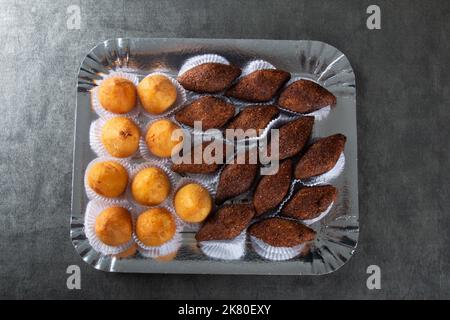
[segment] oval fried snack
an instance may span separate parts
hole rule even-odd
[[[207,130],[213,128],[222,128],[235,114],[235,106],[220,98],[212,96],[205,96],[195,100],[176,113],[175,118],[179,122],[194,128],[194,121],[202,121],[202,130]]]
[[[308,141],[310,137],[314,123],[314,117],[310,116],[306,116],[287,123],[279,128],[279,154],[278,159],[281,160],[292,157],[299,153],[304,147]],[[271,156],[271,143],[268,146],[268,156]]]
[[[284,207],[283,206],[282,213],[283,215],[303,220],[307,220],[316,218],[330,206],[337,198],[337,189],[331,185],[326,185],[322,186],[305,187],[298,190]]]
[[[278,105],[283,108],[300,113],[309,113],[327,106],[334,106],[336,103],[336,97],[326,89],[318,84],[312,81],[302,79],[294,82],[282,91],[278,100]]]
[[[318,140],[308,147],[305,154],[300,159],[295,168],[295,179],[305,179],[320,175],[329,171],[334,167],[344,149],[346,138],[343,134],[336,134]]]
[[[279,110],[276,106],[272,105],[258,105],[254,106],[248,106],[243,109],[226,127],[226,129],[241,129],[245,131],[250,129],[254,129],[257,131],[257,135],[259,135],[259,130],[265,129],[271,120],[275,118],[279,114]]]
[[[241,73],[241,69],[236,66],[218,63],[204,63],[188,70],[176,78],[185,89],[201,93],[217,93],[226,90]]]
[[[276,247],[292,247],[311,241],[315,238],[315,231],[308,227],[296,221],[277,217],[273,217],[257,222],[249,227],[249,231],[250,235],[263,241],[269,245]]]
[[[284,161],[279,165],[278,172],[272,175],[266,175],[262,177],[257,186],[253,198],[253,202],[257,216],[261,215],[277,207],[285,197],[289,190],[292,177],[292,163],[290,159]]]
[[[270,69],[265,69],[263,70],[257,70],[239,79],[237,83],[227,90],[225,95],[239,99],[252,102],[265,102],[271,100],[279,90],[291,77],[290,73],[282,70]]]
[[[216,203],[219,204],[226,200],[237,196],[249,190],[253,184],[258,172],[259,164],[253,164],[248,162],[250,158],[248,152],[245,156],[245,162],[241,164],[242,163],[237,163],[237,158],[235,158],[233,163],[227,164],[223,169],[220,175],[219,182],[217,187],[216,198]]]
[[[207,220],[197,233],[195,237],[197,241],[224,240],[230,240],[236,237],[243,232],[250,222],[255,214],[255,212],[252,205],[246,204],[230,204],[232,205],[227,205],[221,208],[213,215],[209,218]]]

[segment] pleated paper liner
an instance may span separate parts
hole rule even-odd
[[[201,55],[198,55],[187,59],[181,67],[178,73],[178,76],[180,76],[189,70],[200,65],[207,63],[219,63],[228,65],[230,64],[228,60],[222,56],[215,54],[205,54]]]
[[[301,244],[293,247],[278,247],[272,246],[257,238],[253,236],[250,236],[252,246],[256,253],[262,257],[269,260],[278,261],[290,260],[300,255],[306,247],[306,243]]]
[[[245,254],[246,238],[246,233],[245,229],[242,233],[235,238],[230,240],[214,240],[204,241],[198,242],[199,247],[203,253],[212,258],[224,260],[233,260],[240,259]]]

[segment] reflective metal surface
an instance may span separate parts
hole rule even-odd
[[[318,275],[328,273],[338,269],[351,258],[357,245],[359,231],[358,210],[357,153],[355,83],[353,70],[347,58],[337,49],[327,44],[315,41],[191,39],[143,39],[118,39],[105,41],[91,50],[81,65],[78,77],[74,153],[71,228],[70,232],[73,245],[85,262],[100,270],[116,272],[234,274],[305,274]],[[83,184],[84,171],[87,165],[95,156],[89,146],[89,125],[98,117],[92,110],[89,90],[95,86],[94,80],[101,79],[100,75],[124,68],[142,77],[156,69],[166,69],[175,76],[183,63],[187,58],[204,53],[214,53],[225,56],[231,63],[242,66],[250,60],[259,59],[267,60],[278,68],[290,71],[293,77],[302,76],[314,79],[337,96],[337,106],[330,113],[327,118],[315,123],[313,137],[325,136],[336,133],[344,133],[347,137],[345,152],[346,163],[343,173],[331,183],[339,189],[339,197],[328,215],[319,222],[314,223],[311,227],[317,231],[317,237],[309,255],[282,262],[269,261],[262,258],[253,251],[248,239],[246,255],[241,260],[224,261],[211,259],[201,253],[196,244],[194,233],[186,232],[182,234],[182,244],[174,260],[165,262],[139,256],[128,259],[118,259],[97,253],[90,245],[84,233],[84,212],[88,201]]]

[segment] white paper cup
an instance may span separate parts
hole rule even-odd
[[[207,63],[219,63],[229,65],[229,61],[225,58],[219,55],[215,54],[205,54],[201,55],[198,55],[187,59],[181,67],[179,71],[178,76],[180,76],[189,70],[200,65]]]
[[[266,259],[276,261],[280,261],[289,260],[301,254],[306,245],[305,243],[292,247],[278,247],[272,246],[257,238],[253,236],[250,236],[252,246],[256,253],[262,257]]]
[[[246,230],[245,229],[242,233],[235,238],[230,240],[216,240],[202,241],[198,243],[201,250],[204,254],[212,258],[226,260],[233,260],[240,259],[245,253]]]

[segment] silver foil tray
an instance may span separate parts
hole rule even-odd
[[[75,248],[85,262],[100,270],[116,272],[163,273],[245,274],[293,274],[320,275],[335,271],[347,262],[354,254],[358,239],[359,230],[357,168],[357,136],[356,121],[355,80],[353,70],[348,60],[343,53],[328,44],[317,41],[252,40],[214,39],[167,39],[133,38],[108,40],[99,44],[88,53],[81,65],[78,75],[73,170],[73,180],[70,235]],[[259,59],[267,60],[278,68],[289,71],[295,76],[305,76],[316,80],[337,96],[337,105],[325,120],[315,122],[313,136],[325,136],[336,133],[344,133],[347,137],[345,152],[346,162],[344,172],[331,183],[339,189],[339,196],[329,215],[311,226],[317,231],[317,238],[311,251],[307,256],[295,258],[289,261],[277,262],[265,260],[256,254],[249,243],[246,255],[241,260],[227,261],[215,260],[207,257],[197,248],[193,233],[182,233],[182,244],[174,260],[166,262],[142,257],[138,254],[134,258],[120,259],[103,255],[92,249],[84,231],[84,212],[88,202],[83,183],[84,171],[88,163],[96,157],[89,147],[89,126],[98,116],[92,111],[89,90],[95,86],[94,80],[101,79],[101,74],[106,74],[114,70],[126,68],[131,72],[143,76],[156,69],[166,69],[176,75],[178,70],[186,59],[196,54],[214,53],[225,56],[230,62],[241,66],[250,60]]]

